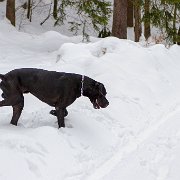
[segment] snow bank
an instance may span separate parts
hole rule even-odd
[[[89,100],[84,97],[79,98],[68,108],[69,114],[65,120],[66,128],[58,129],[57,120],[48,113],[51,109],[49,106],[41,102],[31,95],[25,95],[25,107],[17,127],[9,125],[12,113],[11,107],[4,107],[0,108],[0,115],[1,119],[0,124],[0,179],[5,180],[10,180],[15,177],[19,180],[29,179],[34,180],[40,179],[45,180],[97,180],[121,179],[126,180],[142,180],[146,179],[151,180],[179,180],[180,174],[178,170],[180,159],[180,128],[179,123],[180,113],[179,109],[180,101],[180,85],[179,81],[180,73],[180,47],[174,45],[170,49],[166,49],[163,45],[156,45],[149,48],[145,48],[134,42],[111,37],[97,40],[91,43],[80,43],[81,38],[71,38],[63,36],[56,32],[51,31],[40,35],[21,33],[12,28],[5,20],[0,21],[0,46],[0,73],[5,73],[14,68],[27,67],[34,67],[60,71],[72,72],[87,75],[104,84],[107,90],[107,95],[110,105],[105,109],[95,110]]]

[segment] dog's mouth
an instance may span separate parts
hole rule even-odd
[[[104,101],[97,99],[95,99],[93,103],[93,107],[96,109],[105,108],[109,105],[109,103],[107,99],[103,100]]]
[[[96,109],[100,109],[101,106],[99,104],[97,98],[93,103],[93,107]]]

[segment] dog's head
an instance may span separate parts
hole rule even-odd
[[[89,97],[90,100],[93,105],[93,106],[95,109],[106,108],[109,104],[108,100],[106,99],[106,95],[107,93],[105,88],[103,84],[99,82],[94,81],[94,82],[90,84],[89,83],[87,88],[86,86],[86,91],[85,93],[87,97]]]

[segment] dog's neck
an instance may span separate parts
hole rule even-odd
[[[83,96],[84,88],[84,80],[85,76],[83,75],[82,74],[81,83],[81,91],[80,89],[81,93],[81,96]]]

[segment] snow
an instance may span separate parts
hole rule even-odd
[[[1,18],[0,23],[0,73],[5,73],[15,68],[28,67],[32,67],[83,74],[103,83],[107,90],[107,98],[111,104],[106,109],[95,110],[88,98],[82,97],[77,99],[68,109],[69,113],[65,120],[66,128],[58,129],[57,119],[48,113],[52,108],[41,102],[31,94],[25,95],[25,106],[17,127],[13,126],[9,124],[12,114],[12,107],[0,107],[0,180],[7,180],[15,179],[22,180],[26,179],[33,180],[115,180],[119,179],[128,180],[180,180],[180,174],[180,90],[180,85],[179,81],[180,73],[180,46],[174,45],[169,49],[159,44],[148,47],[143,47],[139,44],[128,40],[122,40],[112,37],[101,39],[91,38],[91,43],[82,43],[82,36],[68,37],[60,34],[54,31],[48,31],[40,35],[19,32],[5,20]]]

